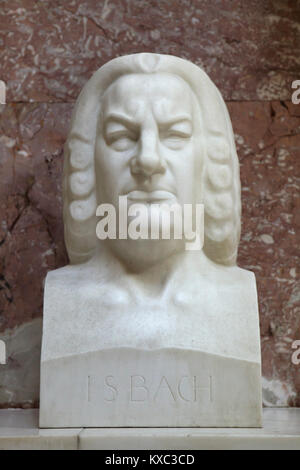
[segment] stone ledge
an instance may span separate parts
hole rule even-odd
[[[264,427],[260,429],[200,428],[137,428],[45,429],[38,429],[38,410],[0,410],[0,450],[24,450],[28,449],[37,450],[73,450],[77,449],[84,450],[100,449],[109,450],[124,450],[128,449],[145,450],[149,449],[158,450],[217,450],[241,450],[246,449],[269,450],[300,450],[300,408],[268,408],[263,410],[263,421]]]

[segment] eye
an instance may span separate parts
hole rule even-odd
[[[172,149],[179,149],[183,147],[191,137],[192,133],[191,125],[187,122],[182,122],[184,123],[179,123],[175,124],[167,129],[166,129],[161,132],[161,139],[166,146]]]
[[[171,130],[167,132],[164,137],[166,139],[181,140],[190,138],[190,134],[173,130]]]
[[[105,134],[105,138],[107,145],[112,147],[115,151],[123,151],[127,150],[131,148],[135,145],[138,138],[137,132],[133,129],[129,128],[126,124],[120,122],[110,121],[106,124]]]
[[[117,151],[122,151],[127,150],[135,146],[137,140],[137,136],[133,133],[129,131],[125,130],[124,131],[120,131],[108,134],[107,134],[106,138],[107,144]]]
[[[174,122],[168,125],[167,125],[162,128],[160,133],[162,142],[168,147],[175,150],[183,147],[192,136],[192,123],[188,120],[182,120],[180,121]]]

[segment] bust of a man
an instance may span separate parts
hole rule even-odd
[[[69,265],[48,274],[45,286],[41,395],[41,426],[260,426],[260,349],[256,287],[254,274],[236,266],[240,229],[240,186],[238,160],[229,116],[221,95],[205,73],[192,63],[176,57],[145,53],[117,58],[100,68],[84,87],[77,101],[65,150],[64,185],[64,208],[65,240],[70,260]],[[189,205],[193,208],[200,204],[204,206],[203,249],[188,250],[185,237],[160,237],[167,209],[175,204],[182,209]],[[120,225],[124,225],[124,212],[120,206],[120,199],[125,200],[128,211],[136,204],[143,206],[148,221],[155,213],[158,237],[131,237],[120,235]],[[97,207],[115,207],[115,237],[97,237]],[[125,222],[126,230],[133,217],[127,217]],[[171,234],[175,231],[171,221]]]

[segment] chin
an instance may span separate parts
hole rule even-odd
[[[163,262],[177,253],[184,250],[184,245],[181,240],[134,240],[128,239],[126,240],[110,240],[109,242],[111,250],[114,254],[126,267],[130,271],[134,272],[143,271]]]

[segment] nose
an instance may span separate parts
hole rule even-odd
[[[155,174],[159,173],[163,174],[165,171],[165,167],[160,156],[158,148],[158,138],[155,132],[149,130],[145,130],[141,133],[138,152],[136,156],[131,160],[131,170],[132,174],[136,175],[140,175],[148,178]]]

